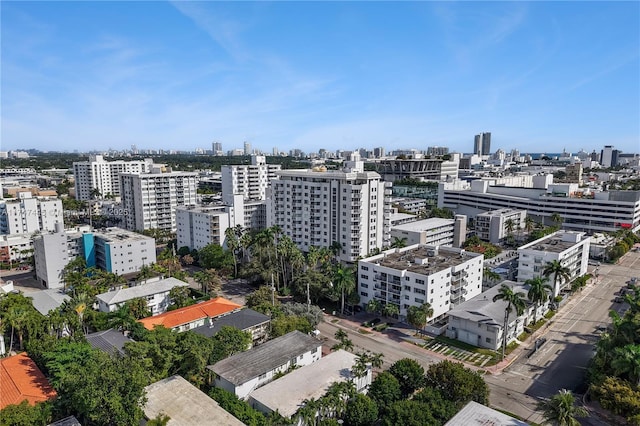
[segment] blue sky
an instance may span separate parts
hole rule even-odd
[[[81,150],[123,148],[210,149],[212,141],[221,141],[225,150],[242,147],[244,139],[263,151],[298,149],[307,151],[384,147],[388,150],[443,145],[460,152],[472,151],[474,133],[492,131],[492,150],[517,148],[524,152],[591,151],[609,143],[626,152],[640,152],[640,2],[395,2],[13,2],[1,1],[1,149]]]

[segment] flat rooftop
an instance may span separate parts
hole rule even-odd
[[[233,426],[240,426],[245,425],[218,405],[218,403],[180,376],[176,375],[154,383],[145,388],[147,401],[143,409],[146,417],[152,419],[163,413],[170,417],[168,426],[203,426],[207,425],[214,426],[224,425]]]
[[[141,234],[131,231],[115,227],[110,228],[102,229],[94,231],[95,236],[111,242],[128,241],[149,241],[154,239]]]
[[[405,270],[425,275],[429,275],[464,263],[481,255],[476,253],[470,252],[460,249],[445,247],[440,247],[436,250],[431,246],[426,246],[413,246],[395,251],[391,250],[386,251],[382,254],[364,260],[371,263],[398,270]]]
[[[351,369],[356,360],[356,356],[344,350],[340,350],[329,354],[314,363],[295,370],[276,380],[269,383],[253,391],[249,396],[249,401],[254,400],[274,411],[278,410],[281,415],[289,417],[296,413],[305,400],[317,399],[325,394],[331,384],[348,380],[351,376]]]
[[[585,240],[581,238],[579,234],[583,234],[583,233],[572,231],[559,231],[534,241],[519,248],[519,250],[534,250],[538,251],[560,253],[567,250]]]
[[[420,232],[432,229],[439,228],[447,226],[453,226],[455,221],[453,219],[435,218],[430,218],[428,219],[420,220],[413,222],[393,226],[393,229],[403,231]]]

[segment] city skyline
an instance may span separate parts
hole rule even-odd
[[[244,141],[265,152],[299,149],[308,151],[383,147],[387,150],[447,146],[454,151],[473,152],[474,134],[492,132],[491,150],[516,148],[523,152],[598,151],[606,144],[626,152],[638,152],[640,137],[640,29],[637,25],[640,6],[637,2],[587,3],[329,3],[109,2],[2,3],[2,150],[29,149],[72,151],[127,149],[134,143],[140,149],[211,149],[211,142],[220,141],[225,151],[242,147]]]

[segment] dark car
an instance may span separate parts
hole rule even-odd
[[[361,312],[362,311],[362,307],[359,305],[355,305],[354,307],[354,311],[357,313]]]
[[[380,318],[376,318],[372,320],[368,323],[372,326],[374,326],[380,323],[381,321],[381,319]]]

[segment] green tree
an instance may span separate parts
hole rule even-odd
[[[235,229],[230,227],[225,230],[225,243],[228,249],[231,253],[233,258],[234,272],[234,277],[238,277],[238,264],[237,253],[240,246],[240,240],[238,235],[236,234]]]
[[[172,302],[172,304],[179,308],[190,305],[194,302],[190,297],[189,287],[185,286],[176,286],[171,289],[169,293],[169,297]]]
[[[398,361],[391,366],[388,371],[391,374],[399,381],[402,394],[404,397],[408,397],[418,389],[422,388],[425,384],[424,369],[418,362],[412,359],[405,358]]]
[[[546,421],[558,426],[579,426],[580,422],[576,419],[579,417],[584,417],[588,416],[588,412],[584,408],[575,406],[575,398],[571,391],[563,389],[548,400],[540,403],[539,405],[539,409],[543,410],[543,415]]]
[[[534,324],[536,324],[538,319],[537,317],[539,308],[541,304],[545,303],[549,298],[549,293],[553,291],[553,288],[547,284],[547,279],[543,277],[535,277],[525,281],[525,284],[529,285],[529,289],[527,293],[528,299],[535,305],[534,318]]]
[[[146,426],[167,426],[168,422],[169,422],[170,418],[166,413],[161,412],[154,418],[149,420],[146,424]]]
[[[365,426],[374,424],[378,417],[378,408],[375,402],[369,396],[359,393],[356,394],[356,395],[347,401],[346,409],[344,417],[344,421],[347,426]]]
[[[209,396],[217,402],[220,406],[222,408],[230,413],[235,417],[248,426],[261,426],[266,424],[266,418],[258,411],[254,409],[246,402],[240,399],[234,394],[223,389],[214,387],[209,392]],[[288,422],[284,422],[283,424],[288,424]]]
[[[137,320],[143,318],[147,317],[151,315],[151,311],[148,306],[146,299],[139,297],[125,302],[125,306],[131,316]]]
[[[199,264],[204,268],[209,269],[223,270],[233,266],[233,257],[230,252],[224,251],[222,247],[217,244],[213,243],[204,247],[198,251]]]
[[[436,389],[428,386],[418,392],[413,396],[413,400],[425,404],[424,407],[440,424],[445,424],[460,410],[459,406],[454,402],[449,400]]]
[[[482,404],[487,405],[489,401],[489,389],[481,375],[467,368],[462,364],[446,360],[435,364],[430,365],[427,371],[425,378],[427,386],[437,390],[441,394],[445,400],[452,402],[460,409],[470,401],[474,401]]]
[[[536,223],[531,216],[527,215],[525,218],[525,229],[527,233],[531,233],[535,228],[536,227]]]
[[[0,425],[7,426],[44,426],[50,423],[52,419],[52,406],[51,402],[44,402],[38,403],[33,406],[32,407],[26,399],[19,404],[11,404],[0,410]]]
[[[560,226],[562,223],[563,219],[561,215],[559,213],[555,212],[550,216],[552,222],[555,224],[553,225],[557,227]]]
[[[202,291],[207,294],[213,293],[219,290],[222,286],[222,282],[216,270],[214,269],[208,269],[196,272],[195,271],[194,276],[195,281],[199,284]]]
[[[383,309],[383,314],[388,317],[393,317],[398,315],[399,313],[399,307],[396,305],[392,303],[386,303]]]
[[[514,220],[512,219],[507,219],[505,222],[505,229],[508,235],[511,236],[513,233],[515,229],[516,225]]]
[[[252,342],[252,337],[250,333],[230,326],[224,326],[213,336],[213,340],[216,344],[216,348],[224,355],[219,359],[223,359],[240,352],[246,351],[250,346]]]
[[[254,308],[263,305],[279,305],[279,301],[275,297],[275,290],[268,286],[261,286],[255,291],[249,294],[246,298],[246,305],[251,308]]]
[[[416,330],[416,332],[421,329],[424,328],[427,323],[429,318],[432,317],[434,312],[433,309],[429,303],[425,303],[420,306],[410,306],[407,310],[407,320]]]
[[[305,333],[309,333],[314,330],[306,318],[295,316],[280,316],[271,320],[271,337],[273,338],[281,336],[295,330]]]
[[[372,382],[369,387],[368,394],[376,403],[379,408],[380,412],[386,412],[391,405],[402,398],[402,393],[400,383],[397,378],[388,371],[384,371],[377,376]]]
[[[382,419],[382,424],[386,426],[396,426],[400,425],[405,426],[439,426],[442,424],[436,420],[427,409],[429,407],[424,403],[412,400],[402,400],[392,404]]]
[[[636,384],[636,386],[640,386],[640,345],[629,344],[622,347],[615,348],[613,358],[611,365],[616,375],[626,374],[630,381],[631,382]]]
[[[394,237],[393,238],[391,245],[392,248],[402,248],[406,247],[407,243],[407,238],[405,237],[396,237],[398,236]]]
[[[560,283],[570,280],[570,273],[569,269],[562,264],[560,260],[553,260],[545,265],[543,270],[542,275],[548,278],[553,276],[553,287],[554,285],[553,296],[555,297],[559,295],[560,289]]]
[[[353,269],[349,267],[338,266],[334,274],[333,279],[333,284],[335,288],[341,295],[341,313],[344,314],[345,299],[345,295],[351,293],[355,290],[356,284],[355,277],[355,273]]]
[[[371,313],[377,313],[375,314],[382,312],[382,304],[379,300],[375,299],[371,299],[366,305],[365,308],[366,312]]]
[[[353,350],[354,346],[352,341],[348,338],[348,334],[341,329],[339,329],[335,332],[334,336],[339,342],[333,345],[331,349],[336,351],[341,349],[349,351]]]
[[[502,301],[506,302],[507,304],[505,311],[504,321],[502,333],[502,358],[504,359],[508,336],[508,331],[509,319],[511,312],[515,309],[518,316],[523,314],[526,304],[524,300],[525,294],[521,292],[514,292],[513,288],[503,283],[497,294],[493,298],[493,302]]]

